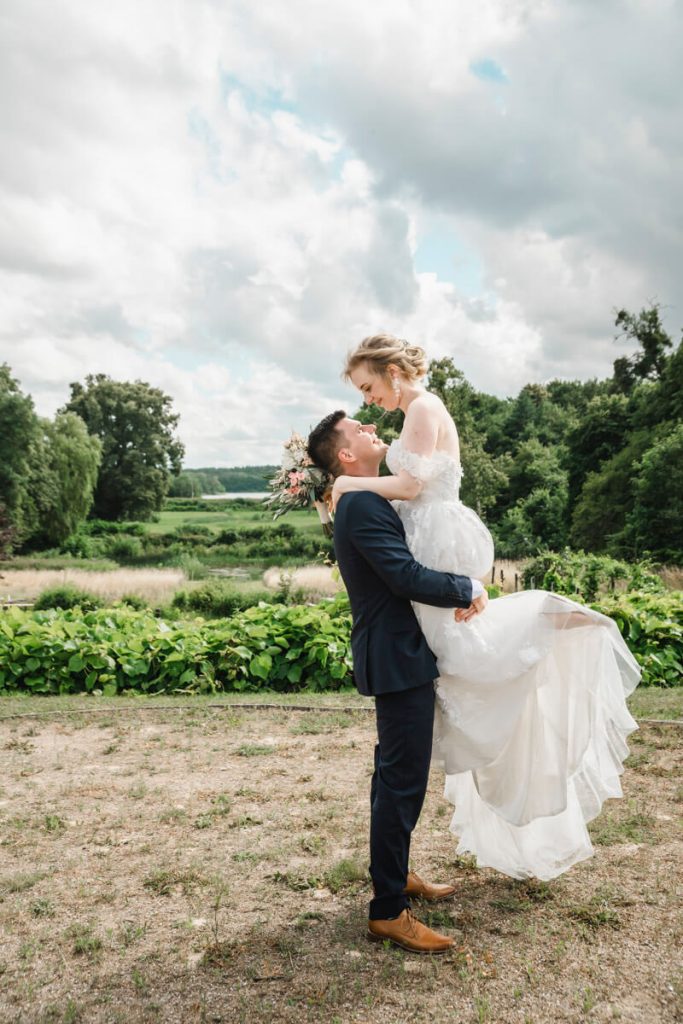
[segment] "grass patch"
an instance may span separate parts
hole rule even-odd
[[[323,881],[326,887],[335,894],[344,889],[361,882],[366,883],[369,877],[367,866],[357,861],[346,859],[341,859],[325,872]]]
[[[318,889],[321,885],[321,879],[315,876],[307,876],[303,874],[291,871],[285,872],[276,871],[272,876],[274,881],[283,885],[288,889],[295,892],[302,892],[311,889]]]
[[[206,879],[195,869],[182,869],[178,868],[168,869],[162,868],[154,871],[143,880],[143,887],[158,897],[171,895],[176,888],[180,888],[184,895],[189,895],[198,886],[206,883]]]
[[[567,908],[567,914],[571,919],[594,929],[606,927],[617,929],[621,927],[621,920],[617,911],[604,901],[599,900],[582,904],[578,903]]]
[[[0,902],[7,895],[16,893],[20,893],[28,890],[40,882],[46,876],[46,872],[33,872],[29,873],[22,873],[5,878],[0,880]]]
[[[166,824],[183,824],[187,819],[187,813],[183,808],[177,807],[172,807],[160,813],[159,818],[159,822]]]
[[[52,814],[47,814],[44,819],[44,828],[49,833],[60,833],[64,831],[66,827],[65,823],[58,815]]]
[[[75,923],[67,931],[67,937],[73,940],[72,951],[75,955],[84,955],[92,957],[96,955],[102,948],[102,941],[100,937],[95,934],[91,925]]]
[[[641,811],[632,810],[624,814],[603,814],[589,825],[589,831],[594,845],[609,846],[624,843],[650,843],[656,841],[654,832],[655,820],[651,815]]]
[[[31,914],[35,917],[53,917],[55,913],[54,905],[50,899],[42,898],[34,901],[30,906]]]
[[[245,744],[236,749],[236,755],[243,757],[252,757],[269,755],[275,752],[275,748],[272,746]]]
[[[347,728],[353,724],[351,716],[344,714],[330,714],[326,715],[304,715],[290,727],[290,732],[294,735],[309,735],[328,734],[338,730]]]

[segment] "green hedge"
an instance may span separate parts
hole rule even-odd
[[[64,584],[45,589],[34,602],[33,607],[35,611],[50,609],[60,609],[64,610],[78,607],[83,611],[91,611],[102,606],[102,601],[95,596],[72,584]]]
[[[275,591],[262,588],[254,590],[240,590],[230,583],[219,580],[209,580],[194,589],[184,589],[175,593],[171,605],[183,612],[190,612],[207,617],[229,618],[236,613],[257,605],[261,602],[270,603],[283,603],[281,595]]]
[[[27,612],[12,608],[0,613],[0,693],[24,690],[50,694],[84,692],[112,694],[130,691],[153,692],[201,692],[270,689],[283,691],[332,690],[351,685],[350,614],[345,594],[312,606],[261,603],[223,620],[190,619],[172,623],[155,618],[151,613],[124,607],[86,611],[80,608]],[[673,686],[683,683],[683,595],[678,592],[665,595],[631,594],[603,599],[592,606],[613,618],[643,670],[642,685]]]
[[[683,595],[679,590],[665,594],[630,593],[603,599],[591,606],[614,619],[629,647],[641,667],[643,675],[641,685],[671,687],[683,684]]]
[[[0,614],[0,693],[27,690],[36,694],[63,694],[83,691],[108,695],[136,691],[151,693],[256,690],[263,687],[283,691],[338,689],[351,684],[350,615],[346,599],[337,598],[312,606],[259,605],[238,614],[226,621],[209,622],[197,619],[170,625],[144,612],[121,608],[83,612],[79,609],[26,613],[14,608]]]
[[[108,557],[120,564],[176,564],[179,557],[189,553],[201,559],[251,562],[272,559],[317,559],[321,553],[332,558],[333,550],[330,542],[321,536],[310,536],[289,524],[267,525],[244,529],[226,529],[216,535],[206,526],[201,524],[181,526],[170,532],[155,534],[140,533],[137,529],[128,533],[127,526],[137,527],[141,524],[110,524],[127,528],[105,531],[100,521],[96,521],[97,531],[84,530],[66,539],[59,552],[83,559]]]
[[[630,563],[603,555],[587,554],[582,551],[574,551],[567,548],[561,552],[543,551],[526,562],[522,574],[524,589],[539,589],[564,594],[580,601],[593,601],[601,593],[611,593],[618,590],[658,593],[666,589],[648,561]]]

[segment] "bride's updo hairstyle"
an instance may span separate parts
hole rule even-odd
[[[409,345],[406,341],[385,333],[380,333],[363,339],[357,347],[348,354],[342,377],[347,382],[352,372],[362,364],[366,364],[371,372],[379,376],[387,376],[389,365],[393,365],[410,381],[421,379],[427,372],[427,357],[422,347]]]

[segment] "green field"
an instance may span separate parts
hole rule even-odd
[[[159,513],[157,521],[145,524],[146,532],[153,534],[169,533],[180,527],[202,526],[207,527],[215,534],[227,529],[247,530],[268,525],[273,523],[273,513],[256,500],[250,503],[253,507],[246,507],[240,502],[216,500],[216,511],[193,510],[173,511],[163,511]],[[317,514],[310,510],[296,510],[288,513],[277,520],[277,524],[285,523],[293,526],[307,536],[315,537],[322,536],[321,527]]]

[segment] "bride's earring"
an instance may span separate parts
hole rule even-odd
[[[397,399],[400,399],[401,393],[401,388],[397,376],[391,375],[391,382],[392,388]]]

